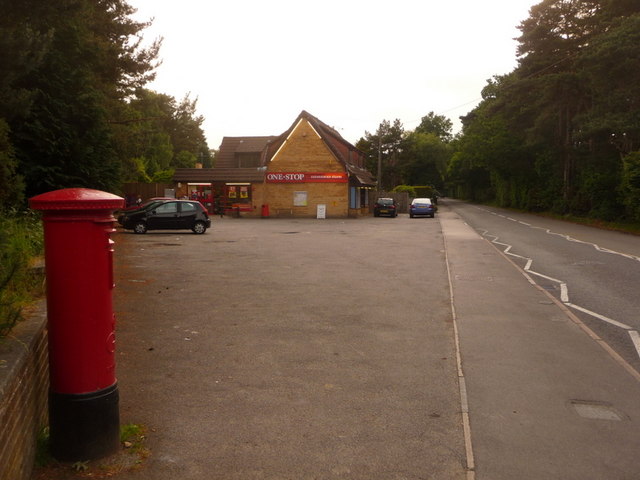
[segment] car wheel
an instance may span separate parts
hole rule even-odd
[[[143,222],[139,222],[135,224],[133,228],[134,233],[139,234],[143,234],[147,232],[147,227],[145,223]]]
[[[193,228],[192,229],[194,233],[199,234],[203,234],[206,232],[207,228],[203,222],[196,222]]]

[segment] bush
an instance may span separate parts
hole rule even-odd
[[[414,186],[415,189],[417,197],[422,198],[433,198],[437,195],[435,189],[431,186]]]
[[[631,152],[631,153],[624,158],[624,166],[622,182],[622,191],[624,195],[626,209],[628,218],[635,222],[640,222],[640,151]]]
[[[397,185],[393,190],[393,192],[400,193],[402,193],[407,192],[410,198],[415,198],[416,196],[416,191],[414,187],[407,185]]]
[[[21,213],[9,212],[0,217],[0,337],[6,336],[21,318],[23,308],[36,298],[42,295],[42,272],[32,268],[34,260],[43,254],[43,237],[42,226],[39,215],[34,212]]]

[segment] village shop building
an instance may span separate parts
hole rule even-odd
[[[177,197],[187,197],[200,200],[211,212],[216,211],[216,207],[223,208],[229,213],[240,213],[247,216],[298,217],[353,217],[369,214],[370,197],[376,184],[374,177],[365,168],[365,155],[341,137],[338,132],[304,110],[296,119],[288,130],[279,136],[247,137],[224,137],[216,161],[216,167],[209,169],[177,169],[174,176]]]

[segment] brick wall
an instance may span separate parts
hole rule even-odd
[[[346,217],[348,213],[348,183],[305,183],[303,184],[270,184],[266,186],[271,215],[276,216],[315,217],[317,213],[317,204],[326,204],[326,216],[331,217]],[[307,206],[294,206],[294,192],[306,192]]]
[[[326,216],[331,217],[346,217],[349,213],[349,188],[347,183],[305,183],[299,184],[269,183],[265,186],[264,193],[265,203],[269,203],[271,216],[315,217],[317,212],[317,205],[322,204],[326,206]],[[268,168],[268,172],[317,172],[322,173],[345,172],[344,166],[337,160],[328,147],[307,121],[303,120],[296,127],[278,153],[271,161]],[[306,192],[307,206],[294,206],[294,192]]]
[[[48,356],[46,330],[46,309],[44,300],[36,305],[27,320],[19,323],[12,333],[10,337],[0,340],[0,480],[28,480],[32,474],[38,434],[47,423],[47,403],[49,383],[48,372]]]

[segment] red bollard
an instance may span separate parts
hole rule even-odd
[[[47,292],[48,334],[50,381],[49,405],[50,443],[53,456],[62,461],[82,461],[100,458],[114,453],[120,448],[119,433],[119,397],[115,372],[115,318],[112,305],[113,273],[113,243],[109,235],[115,231],[113,211],[124,206],[124,199],[109,193],[89,189],[69,188],[46,193],[29,199],[31,208],[43,211]]]

